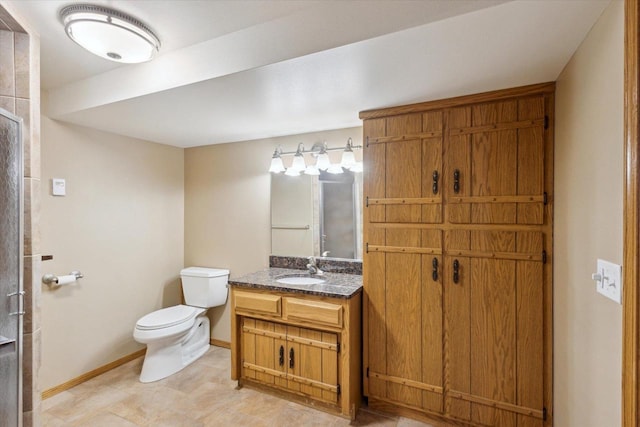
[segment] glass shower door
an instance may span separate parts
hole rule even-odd
[[[22,393],[21,386],[22,366],[21,361],[22,343],[23,285],[22,281],[23,249],[22,243],[23,229],[22,220],[23,198],[22,120],[0,108],[0,426],[20,426],[22,422],[21,411]]]

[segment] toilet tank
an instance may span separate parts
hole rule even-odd
[[[227,281],[228,283],[229,270],[225,269],[198,267],[189,267],[181,270],[180,274],[181,278],[185,303],[190,306],[201,307],[206,308],[220,306],[225,304],[227,299],[228,294]]]

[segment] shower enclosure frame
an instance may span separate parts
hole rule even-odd
[[[17,262],[17,274],[18,282],[15,291],[10,290],[6,296],[9,300],[7,303],[8,311],[7,315],[10,320],[14,315],[17,321],[15,342],[16,362],[16,418],[18,427],[22,427],[23,423],[23,419],[22,415],[23,411],[23,383],[22,379],[23,371],[23,343],[24,313],[24,160],[23,119],[1,108],[0,109],[0,115],[8,120],[16,123],[17,127],[16,135],[17,151],[16,155],[17,183],[17,212],[14,212],[17,218],[18,224],[17,249],[18,247]]]

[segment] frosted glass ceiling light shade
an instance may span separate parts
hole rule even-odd
[[[159,50],[160,42],[157,36],[144,24],[138,20],[122,12],[101,6],[89,4],[74,4],[64,7],[60,12],[60,17],[65,27],[66,33],[73,41],[95,55],[112,61],[124,63],[139,63],[151,60]]]

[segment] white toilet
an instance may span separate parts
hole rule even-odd
[[[145,383],[159,380],[179,371],[203,355],[209,347],[210,339],[210,323],[206,313],[208,308],[224,305],[228,295],[227,283],[230,270],[198,267],[189,267],[180,271],[184,298],[187,305],[178,305],[158,310],[144,316],[137,321],[133,336],[136,341],[148,345],[139,381]]]

